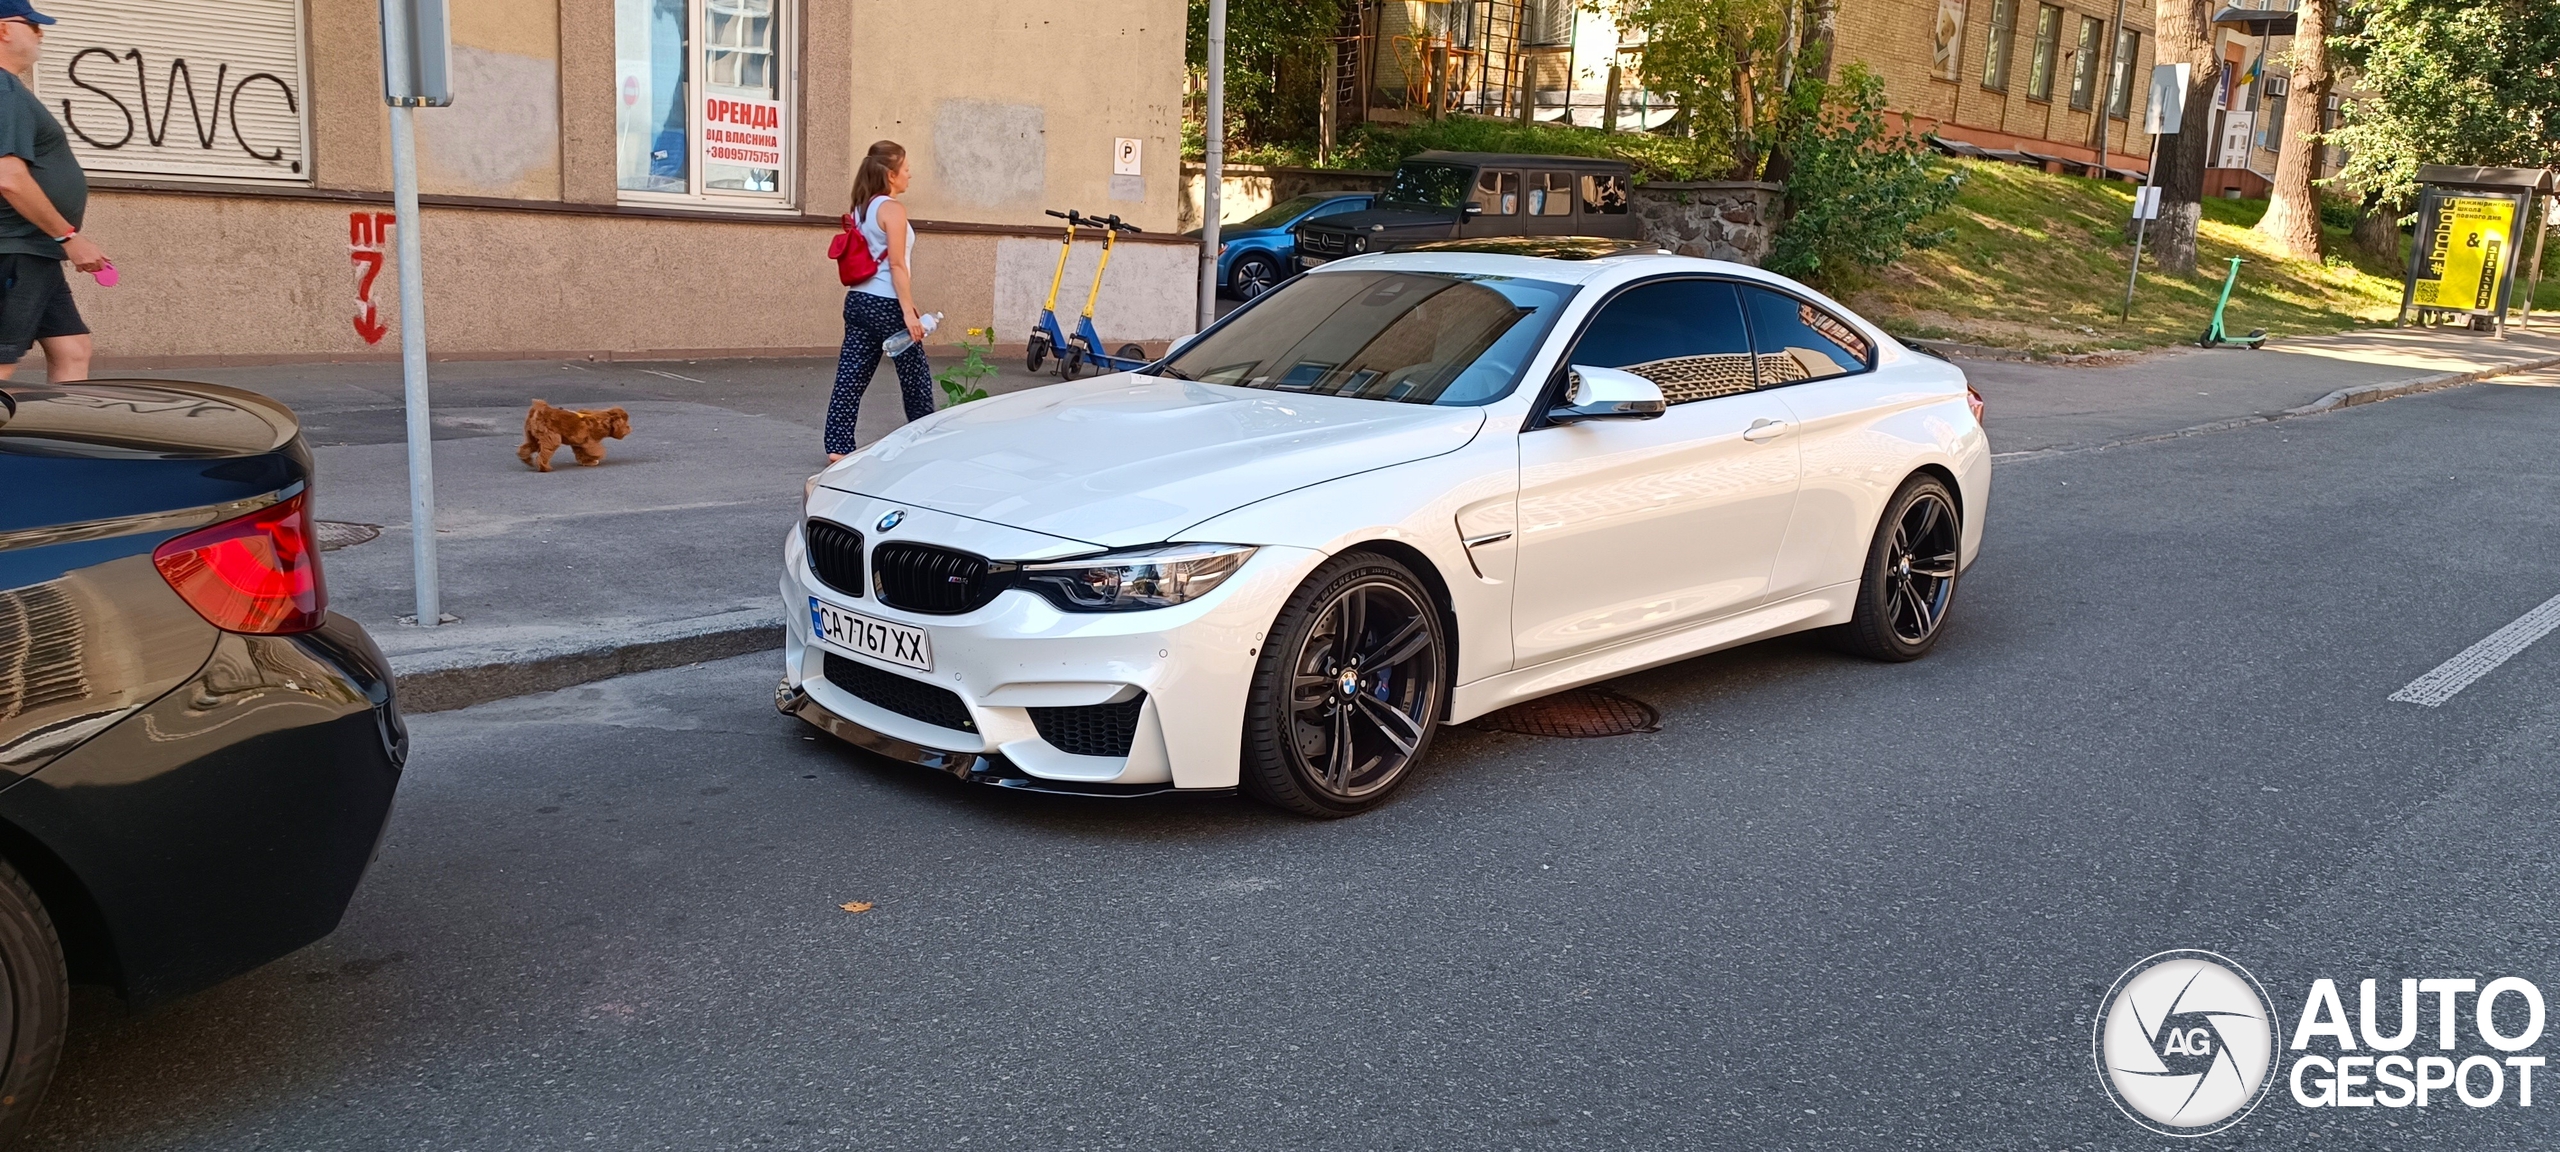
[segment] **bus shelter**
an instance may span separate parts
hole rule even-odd
[[[2526,272],[2523,318],[2529,322],[2533,286],[2539,283],[2543,237],[2549,226],[2555,181],[2551,170],[2422,165],[2418,177],[2423,186],[2397,323],[2405,326],[2414,317],[2420,325],[2460,321],[2478,329],[2505,330],[2520,266]],[[2532,225],[2537,208],[2545,215],[2540,228]]]

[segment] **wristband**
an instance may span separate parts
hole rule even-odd
[[[51,238],[57,243],[61,243],[66,242],[79,234],[78,229],[75,228],[61,236]]]

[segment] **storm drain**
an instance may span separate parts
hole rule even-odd
[[[378,537],[382,530],[382,526],[362,523],[319,520],[314,524],[322,552],[332,551],[368,542]]]
[[[1484,729],[1547,737],[1594,738],[1660,731],[1660,715],[1647,703],[1603,688],[1587,687],[1573,689],[1503,709],[1474,721],[1474,726]]]

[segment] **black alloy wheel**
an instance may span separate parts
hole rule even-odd
[[[1242,787],[1259,800],[1308,816],[1331,819],[1353,815],[1380,805],[1424,757],[1445,707],[1447,644],[1441,610],[1423,583],[1404,565],[1387,557],[1353,552],[1330,562],[1308,579],[1284,606],[1265,640],[1248,700],[1242,771]]]
[[[1837,634],[1841,647],[1856,654],[1883,661],[1909,661],[1927,653],[1942,632],[1958,579],[1961,526],[1955,497],[1942,480],[1923,473],[1908,480],[1889,503],[1871,546],[1851,621]]]
[[[1034,373],[1038,372],[1049,353],[1046,333],[1035,331],[1027,341],[1025,358],[1026,370]]]
[[[1270,256],[1257,252],[1243,256],[1231,265],[1229,276],[1229,291],[1235,298],[1249,301],[1266,292],[1281,279],[1279,268]]]
[[[0,1146],[11,1142],[29,1123],[53,1074],[67,1026],[68,992],[65,963],[55,929],[41,902],[14,868],[0,861],[0,1042],[6,1045],[5,1065],[0,1065]]]

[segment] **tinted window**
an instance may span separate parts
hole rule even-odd
[[[1472,184],[1471,169],[1448,164],[1407,162],[1397,169],[1390,187],[1382,198],[1392,202],[1430,207],[1456,208],[1462,205]]]
[[[1555,172],[1532,173],[1529,178],[1528,211],[1531,216],[1569,216],[1573,214],[1573,179],[1570,174]]]
[[[1283,226],[1296,216],[1313,208],[1331,198],[1323,194],[1311,194],[1291,198],[1277,203],[1257,214],[1237,224],[1228,226],[1235,228],[1270,228]]]
[[[1751,391],[1755,386],[1751,349],[1733,284],[1711,280],[1679,280],[1648,283],[1623,292],[1604,307],[1585,332],[1570,359],[1575,364],[1624,369],[1651,380],[1673,404]]]
[[[1581,209],[1585,215],[1600,214],[1623,214],[1627,212],[1627,180],[1625,176],[1612,174],[1608,175],[1585,175],[1580,178],[1582,204]]]
[[[1743,288],[1764,384],[1771,385],[1822,379],[1861,371],[1871,365],[1872,343],[1855,328],[1830,312],[1780,292],[1755,286]]]
[[[1506,277],[1379,270],[1316,272],[1288,281],[1166,362],[1164,374],[1216,384],[1414,403],[1478,404],[1507,395],[1574,289],[1567,285]]]
[[[1481,206],[1483,216],[1509,216],[1518,214],[1519,188],[1519,176],[1518,172],[1486,170],[1478,176],[1473,202]]]

